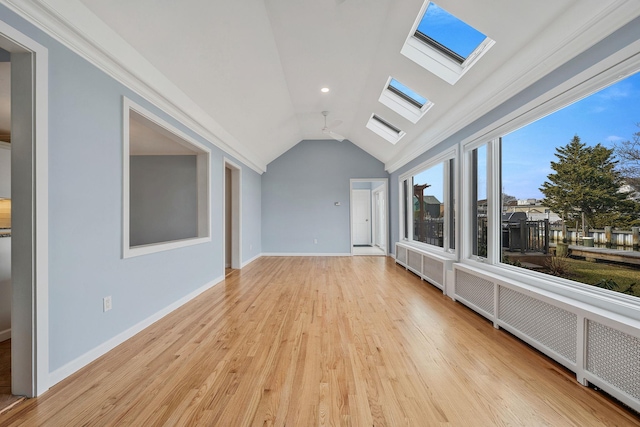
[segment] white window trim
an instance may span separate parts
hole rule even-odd
[[[403,186],[405,181],[410,179],[418,173],[430,168],[444,163],[444,175],[443,182],[445,187],[444,192],[445,213],[450,209],[454,209],[454,220],[457,224],[459,213],[458,205],[459,197],[459,184],[457,179],[454,183],[454,202],[452,206],[449,196],[450,192],[446,190],[451,186],[447,172],[448,167],[447,162],[454,159],[454,176],[457,178],[460,168],[459,165],[460,161],[458,157],[458,147],[454,147],[439,154],[405,172],[399,176],[399,242],[406,245],[414,247],[420,250],[444,256],[449,259],[457,260],[459,251],[457,250],[460,240],[458,237],[459,227],[456,228],[454,239],[454,249],[450,244],[449,221],[445,219],[444,232],[444,248],[413,240],[413,233],[412,222],[405,217],[404,212],[404,204],[408,202],[408,206],[413,206],[413,194],[411,188],[407,195],[407,200],[404,200],[403,193]],[[404,238],[404,229],[406,223],[408,226],[408,237]],[[411,219],[414,217],[411,213]],[[409,216],[409,209],[407,213]]]
[[[425,12],[431,2],[427,0],[423,5],[413,26],[401,50],[402,54],[447,82],[453,86],[495,43],[495,41],[487,37],[465,60],[462,64],[457,62],[448,56],[418,39],[415,34]]]
[[[123,96],[123,221],[122,228],[123,232],[122,239],[123,243],[122,254],[123,259],[205,243],[211,241],[211,199],[210,195],[211,169],[211,153],[210,149],[176,128],[138,104]],[[130,129],[129,123],[130,110],[134,111],[197,148],[201,153],[197,154],[198,210],[198,237],[131,247],[130,242],[130,143],[129,139]]]
[[[434,103],[427,99],[427,102],[420,108],[412,104],[400,96],[390,90],[389,87],[390,83],[393,78],[391,75],[387,81],[379,98],[379,102],[388,107],[411,122],[415,124],[433,107]]]

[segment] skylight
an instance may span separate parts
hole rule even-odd
[[[433,105],[428,99],[390,76],[380,96],[379,101],[380,102],[405,118],[415,124]]]
[[[483,42],[486,36],[467,24],[446,11],[431,1],[419,24],[415,35],[423,41],[432,45],[461,63]]]
[[[393,144],[397,143],[406,133],[397,127],[373,113],[366,126],[366,127]]]
[[[388,85],[388,89],[392,92],[398,95],[410,103],[414,105],[418,108],[422,108],[422,106],[428,102],[427,99],[422,96],[399,82],[395,79],[392,78]]]
[[[440,7],[436,3],[426,0],[415,22],[401,51],[402,54],[449,83],[454,84],[484,55],[495,42],[476,29]]]

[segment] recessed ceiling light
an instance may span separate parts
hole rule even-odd
[[[321,92],[325,93],[329,92],[330,89],[327,87],[323,87],[322,89],[321,87]]]

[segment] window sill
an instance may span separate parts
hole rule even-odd
[[[187,239],[143,245],[123,249],[123,259],[171,250],[184,247],[210,242],[212,238],[208,237],[196,237]]]
[[[613,291],[611,291],[561,278],[506,265],[492,265],[471,260],[463,260],[455,265],[462,268],[485,276],[490,279],[510,287],[543,296],[565,304],[585,310],[591,313],[599,314],[608,319],[614,319],[624,324],[635,323],[635,328],[640,328],[640,299]]]
[[[418,251],[428,255],[442,258],[444,260],[454,261],[454,262],[458,260],[456,252],[449,252],[440,247],[424,244],[417,242],[401,241],[396,244],[416,251]]]

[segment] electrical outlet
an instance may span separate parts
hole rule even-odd
[[[108,296],[103,298],[103,311],[106,312],[112,309],[112,297],[110,296]]]
[[[250,244],[250,250],[252,250],[252,244]]]
[[[314,244],[317,244],[318,243],[317,239],[314,239]]]

